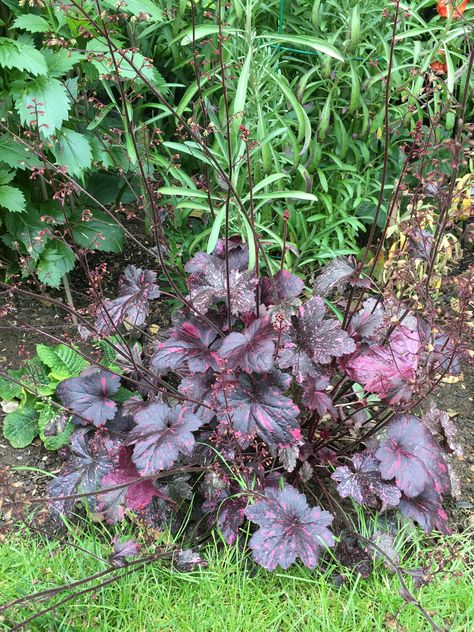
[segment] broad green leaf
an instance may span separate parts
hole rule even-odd
[[[36,120],[35,106],[38,110],[38,118],[41,134],[46,137],[52,136],[68,117],[70,102],[64,85],[55,78],[45,77],[40,77],[29,81],[18,81],[12,83],[11,92],[14,98],[16,108],[24,125],[30,127],[30,123]]]
[[[50,370],[50,376],[56,380],[63,380],[72,377],[77,377],[88,364],[82,356],[75,350],[63,344],[59,344],[53,348],[46,345],[38,344],[36,347],[36,352],[41,360]]]
[[[35,33],[46,32],[51,30],[50,26],[46,20],[42,17],[38,15],[32,14],[25,14],[17,17],[14,22],[12,26],[13,28],[22,29],[27,31],[31,33]]]
[[[86,136],[70,129],[63,128],[59,134],[58,139],[54,145],[53,150],[57,163],[67,168],[69,174],[76,175],[80,175],[83,171],[91,166],[92,162],[92,154],[90,145]]]
[[[313,37],[284,34],[264,34],[258,37],[281,43],[288,46],[310,48],[316,51],[321,52],[340,61],[344,61],[344,57],[342,55],[335,47],[321,39]]]
[[[117,253],[121,252],[123,245],[123,229],[103,212],[94,210],[90,221],[82,221],[80,211],[74,212],[71,221],[72,231],[75,242],[82,248],[107,252]]]
[[[157,5],[156,1],[152,0],[121,0],[120,5],[120,10],[126,12],[130,13],[135,16],[140,16],[147,13],[150,22],[163,22],[163,15],[161,10]],[[115,10],[117,6],[116,0],[106,0],[102,2],[105,6]]]
[[[23,254],[28,254],[36,261],[44,249],[48,240],[47,234],[41,234],[45,226],[41,221],[39,212],[35,210],[28,210],[20,214],[16,213],[7,213],[5,219],[5,224],[8,232],[8,236],[13,240],[18,242],[23,245],[25,250]]]
[[[45,405],[40,411],[38,419],[38,425],[39,435],[46,449],[51,450],[58,450],[69,442],[69,439],[75,427],[69,419],[67,421],[64,430],[53,435],[49,434],[51,426],[54,426],[55,419],[61,414],[61,410],[50,405]],[[46,429],[48,429],[48,434],[44,434]]]
[[[116,63],[119,76],[125,79],[137,81],[141,81],[138,75],[138,70],[148,81],[153,82],[155,87],[160,88],[165,84],[163,77],[141,53],[124,48],[123,44],[115,40],[111,40],[112,44],[117,50],[113,49],[113,57],[110,51],[108,43],[97,38],[88,41],[86,49],[89,53],[98,53],[97,58],[92,58],[92,63],[97,70],[102,75],[116,74],[114,58]]]
[[[31,444],[38,433],[38,413],[32,408],[24,407],[6,415],[3,422],[3,435],[14,448],[23,448]]]
[[[23,170],[27,168],[31,169],[31,168],[40,166],[41,163],[37,156],[34,154],[24,145],[7,135],[0,136],[0,161],[11,167],[17,168]]]
[[[15,187],[7,185],[2,185],[0,188],[0,206],[7,209],[12,212],[21,212],[25,210],[25,199],[23,194],[21,190]]]
[[[69,245],[62,241],[56,239],[49,242],[41,254],[36,271],[39,280],[49,286],[57,288],[61,285],[62,276],[70,271],[74,267],[75,257],[73,252]]]
[[[16,370],[10,370],[9,375],[22,385],[24,391],[28,392],[37,397],[45,396],[54,393],[57,383],[51,381],[47,367],[41,361],[37,356],[25,361],[21,368]]]
[[[45,58],[48,66],[49,76],[55,77],[59,77],[70,71],[74,66],[76,64],[85,58],[85,56],[75,51],[69,51],[64,49],[54,50],[47,48],[43,48],[41,51]]]
[[[24,392],[22,387],[14,381],[11,381],[4,377],[0,377],[0,399],[5,400],[20,399],[23,395]]]
[[[48,71],[47,63],[43,55],[35,48],[31,44],[14,40],[8,38],[0,37],[0,67],[25,71],[32,75],[46,75]]]

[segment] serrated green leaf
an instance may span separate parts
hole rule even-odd
[[[2,185],[0,188],[0,206],[7,209],[12,212],[23,212],[25,209],[25,198],[21,190],[15,187],[7,185]]]
[[[16,381],[22,384],[24,390],[34,396],[39,397],[50,395],[54,393],[56,388],[57,382],[53,382],[49,376],[49,370],[41,361],[38,357],[34,357],[25,362],[21,368],[16,370],[10,370],[9,373]]]
[[[74,212],[71,221],[72,232],[75,241],[80,247],[88,249],[117,253],[121,252],[123,244],[123,230],[110,218],[105,214],[99,211],[94,211],[90,221],[82,221],[80,212]]]
[[[92,162],[92,155],[91,148],[87,139],[84,135],[70,129],[63,128],[60,133],[57,142],[53,145],[53,150],[57,163],[67,168],[69,174],[76,175],[80,175],[83,171],[91,166]]]
[[[47,63],[43,55],[29,43],[17,41],[9,38],[0,37],[0,67],[4,67],[10,69],[16,69],[22,71],[26,71],[32,75],[46,75],[48,71]]]
[[[35,33],[46,32],[50,30],[50,27],[47,21],[42,17],[38,15],[32,14],[25,14],[17,17],[14,22],[12,26],[13,28],[22,29],[27,31],[31,33]]]
[[[0,161],[11,167],[22,169],[37,167],[42,164],[36,155],[29,151],[27,147],[17,142],[11,137],[7,135],[0,136]]]
[[[63,344],[60,344],[54,347],[50,347],[46,345],[38,344],[36,347],[36,352],[41,360],[50,370],[50,376],[56,380],[63,380],[72,377],[78,376],[80,373],[88,364],[82,356],[75,350]]]
[[[4,185],[9,183],[13,180],[15,176],[15,171],[11,172],[3,170],[0,170],[0,185]]]
[[[120,10],[130,13],[135,16],[139,16],[147,13],[151,22],[159,22],[163,21],[163,15],[161,10],[153,0],[122,0],[120,4]],[[102,3],[110,8],[116,9],[116,0],[106,0]]]
[[[48,240],[47,234],[41,234],[44,229],[44,223],[41,221],[39,213],[35,210],[28,210],[22,214],[12,213],[7,213],[5,219],[5,224],[10,238],[24,246],[24,254],[28,254],[36,261],[44,249]]]
[[[36,271],[38,277],[40,281],[51,287],[59,287],[63,275],[70,271],[74,267],[75,257],[73,252],[69,245],[64,242],[58,240],[54,240],[49,242],[41,254]]]
[[[0,399],[4,400],[21,399],[24,393],[23,389],[20,385],[13,381],[10,381],[6,378],[0,377]]]
[[[3,422],[3,435],[14,448],[23,448],[31,444],[38,433],[38,415],[35,409],[24,407],[6,415]]]
[[[68,115],[70,108],[70,103],[65,86],[55,78],[49,77],[40,77],[29,81],[17,81],[12,83],[10,91],[14,99],[15,105],[23,124],[29,127],[32,120],[36,122],[35,107],[38,111],[38,119],[41,134],[45,137],[53,135],[61,126],[64,121],[68,119]]]
[[[52,424],[57,416],[61,414],[60,410],[50,405],[44,405],[40,411],[38,419],[38,423],[39,435],[46,449],[51,450],[57,450],[59,449],[68,443],[70,436],[74,430],[74,425],[69,419],[66,423],[64,431],[53,435],[45,435],[44,433],[46,428]]]
[[[124,48],[123,44],[115,40],[111,40],[112,44],[119,50],[123,50],[124,58],[115,49],[112,57],[107,42],[99,40],[96,36],[87,43],[86,50],[90,53],[98,53],[97,58],[92,58],[92,64],[101,75],[106,75],[115,74],[115,65],[112,59],[115,59],[118,69],[118,73],[121,78],[139,82],[142,80],[138,77],[137,70],[149,81],[154,83],[156,87],[162,86],[164,81],[160,74],[140,52],[135,52]]]
[[[69,51],[65,49],[53,50],[48,48],[44,48],[40,50],[44,56],[48,66],[49,76],[58,77],[63,75],[73,69],[74,65],[85,59],[84,55],[75,51]]]

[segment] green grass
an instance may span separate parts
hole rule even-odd
[[[102,631],[139,632],[161,631],[172,632],[275,632],[308,630],[321,632],[368,631],[389,629],[384,622],[387,614],[393,614],[403,605],[396,576],[390,575],[382,563],[378,563],[370,579],[364,580],[355,574],[347,573],[348,582],[338,589],[330,578],[336,567],[330,563],[326,572],[308,570],[296,565],[287,572],[268,573],[253,566],[237,547],[217,545],[207,548],[208,567],[188,574],[175,572],[163,563],[154,563],[96,592],[85,595],[29,624],[27,630],[55,632],[90,629]],[[104,563],[79,550],[39,537],[33,537],[24,529],[0,543],[0,600],[4,603],[16,597],[73,581],[107,568]],[[474,547],[468,535],[423,540],[416,534],[405,547],[404,566],[409,569],[418,567],[434,547],[446,547],[448,543],[455,544],[463,558],[455,557],[449,564],[450,571],[464,571],[458,578],[446,574],[414,593],[428,611],[436,611],[435,620],[441,624],[441,618],[455,632],[474,630],[474,618],[472,554]],[[76,544],[101,557],[107,556],[108,548],[104,541],[104,526],[92,525],[84,532],[70,531]],[[412,604],[402,610],[399,620],[404,630],[418,632],[431,629]],[[16,623],[54,602],[46,601],[7,612],[0,629],[10,629]]]

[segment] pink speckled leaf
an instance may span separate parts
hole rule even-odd
[[[274,451],[279,447],[299,444],[301,437],[301,433],[297,418],[299,410],[292,400],[284,395],[284,391],[289,387],[290,377],[277,371],[263,375],[241,373],[235,381],[221,385],[218,394],[219,409],[217,414],[219,422],[225,426],[230,422],[240,444],[244,447],[248,446],[253,437],[257,435]]]
[[[252,535],[249,546],[252,550],[255,561],[268,570],[273,571],[278,565],[286,570],[299,557],[306,566],[312,569],[316,568],[323,546],[333,546],[333,536],[327,527],[331,524],[333,517],[329,512],[323,511],[318,507],[310,508],[305,497],[290,485],[286,485],[283,490],[267,488],[263,499],[257,501],[254,505],[248,506],[245,512],[248,519],[257,524],[260,528]]]
[[[268,318],[264,317],[254,321],[245,329],[241,332],[234,332],[228,335],[223,341],[219,349],[219,356],[225,360],[225,367],[231,369],[240,368],[249,373],[255,372],[260,373],[270,372],[274,365],[275,339],[275,333],[271,324]]]
[[[192,453],[195,443],[193,432],[205,422],[182,405],[170,408],[165,404],[152,403],[145,409],[140,411],[135,415],[136,427],[130,432],[129,443],[134,445],[133,455],[132,459],[141,475],[147,475],[170,468],[178,458],[180,454],[188,456]]]
[[[428,485],[420,494],[414,497],[409,497],[403,494],[398,508],[403,516],[415,520],[423,530],[429,532],[434,529],[438,530],[442,533],[447,534],[451,533],[448,523],[448,517],[441,504],[441,497]]]
[[[285,345],[279,356],[279,363],[282,368],[292,367],[301,381],[305,376],[315,374],[317,364],[327,364],[335,357],[339,357],[351,353],[355,350],[355,343],[342,328],[338,320],[326,318],[326,309],[323,299],[319,297],[313,297],[302,306],[299,311],[299,316],[295,318],[294,326],[291,333],[291,342]]]
[[[303,394],[302,401],[305,406],[311,410],[315,410],[321,417],[327,413],[329,413],[332,417],[337,418],[337,412],[332,400],[328,393],[326,391],[329,385],[329,379],[327,376],[317,375],[315,376],[306,376],[302,384],[304,390]]]
[[[125,319],[133,325],[138,326],[144,324],[148,311],[148,301],[160,297],[160,292],[156,280],[156,273],[149,270],[143,270],[133,265],[128,265],[119,280],[119,294],[116,299],[104,301],[104,305],[98,308],[95,328],[103,335],[112,334]]]
[[[386,437],[381,441],[380,446],[375,453],[376,458],[380,461],[380,471],[383,479],[388,480],[394,479],[398,488],[411,498],[418,495],[428,486],[432,486],[438,495],[450,490],[450,483],[448,469],[438,445],[429,431],[418,418],[410,415],[396,416],[388,427],[386,433]]]
[[[379,469],[379,461],[376,459],[371,451],[367,451],[353,455],[353,470],[346,466],[338,467],[330,478],[339,482],[337,489],[342,498],[350,496],[359,504],[374,507],[378,506],[378,500],[382,500],[382,512],[388,506],[394,506],[398,505],[401,495],[400,491],[395,485],[388,483],[382,481]]]
[[[225,260],[216,254],[210,255],[203,253],[198,253],[185,265],[185,270],[190,273],[187,282],[190,294],[190,298],[195,308],[201,312],[207,312],[211,306],[219,302],[227,303],[227,281]],[[243,270],[230,264],[229,277],[229,282],[231,297],[231,314],[236,315],[250,311],[255,308],[255,290],[257,283],[257,279],[253,271]]]
[[[120,446],[119,442],[111,439],[106,432],[94,433],[84,428],[78,430],[71,435],[70,444],[71,453],[60,473],[48,486],[48,494],[51,499],[51,512],[56,516],[63,514],[67,515],[71,513],[76,503],[76,499],[59,500],[55,501],[54,497],[67,496],[95,491],[100,488],[103,477],[113,468],[114,462]],[[89,496],[86,501],[91,509],[95,508],[95,496]]]
[[[96,427],[103,426],[107,420],[113,419],[117,410],[117,404],[110,398],[118,392],[120,385],[120,377],[107,371],[99,371],[80,377],[67,379],[61,382],[56,389],[57,395],[64,406],[78,415],[79,421],[85,425],[88,421]]]
[[[328,296],[332,291],[336,290],[341,291],[355,274],[355,267],[349,260],[339,257],[333,259],[323,267],[315,282],[314,290],[315,294],[324,297]]]
[[[186,365],[191,372],[204,372],[210,367],[217,370],[217,354],[210,348],[216,340],[217,334],[215,330],[196,321],[187,321],[168,331],[168,336],[166,340],[158,344],[151,360],[151,366],[159,372],[178,369]]]

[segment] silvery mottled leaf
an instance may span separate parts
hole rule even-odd
[[[301,432],[297,419],[300,410],[283,392],[289,388],[290,377],[277,371],[267,374],[250,374],[242,373],[233,381],[220,386],[217,395],[220,406],[217,413],[219,422],[225,426],[231,423],[235,435],[240,444],[244,447],[248,446],[253,437],[257,435],[274,451],[280,447],[295,446],[301,441]]]
[[[252,550],[255,561],[268,570],[274,570],[278,565],[285,570],[299,557],[306,566],[312,569],[316,568],[323,546],[333,546],[333,536],[327,527],[331,524],[333,517],[329,512],[323,511],[318,507],[310,508],[305,496],[289,485],[285,485],[284,490],[266,489],[265,496],[252,505],[248,506],[245,512],[247,518],[258,525],[259,529],[252,535],[249,545]]]
[[[130,432],[129,443],[134,445],[133,455],[132,459],[141,475],[150,474],[170,468],[178,458],[180,454],[188,456],[192,453],[195,443],[195,439],[192,432],[198,429],[204,422],[185,407],[178,405],[171,409],[165,404],[151,404],[146,408],[140,411],[135,415],[136,427]]]
[[[456,441],[457,433],[457,429],[453,421],[447,412],[442,411],[437,408],[431,399],[427,410],[421,419],[425,426],[427,426],[433,435],[442,434],[446,440],[446,442],[452,452],[457,456],[462,457],[463,455],[463,447]]]
[[[173,558],[173,564],[175,569],[181,572],[192,572],[195,568],[200,567],[208,567],[208,562],[201,557],[198,553],[189,549],[179,551]]]
[[[143,270],[133,265],[128,265],[119,280],[119,296],[115,299],[107,300],[98,308],[95,328],[103,335],[112,334],[125,319],[134,326],[139,326],[144,323],[148,312],[148,301],[159,297],[160,293],[156,280],[156,273],[149,270]]]
[[[348,259],[338,257],[333,259],[323,267],[316,280],[314,288],[315,294],[325,298],[335,290],[341,291],[347,284],[355,272],[356,268],[352,265]]]
[[[140,551],[140,544],[131,539],[120,542],[119,536],[117,534],[113,539],[113,551],[108,560],[116,567],[124,567],[127,563],[127,558],[133,557],[137,557]]]

